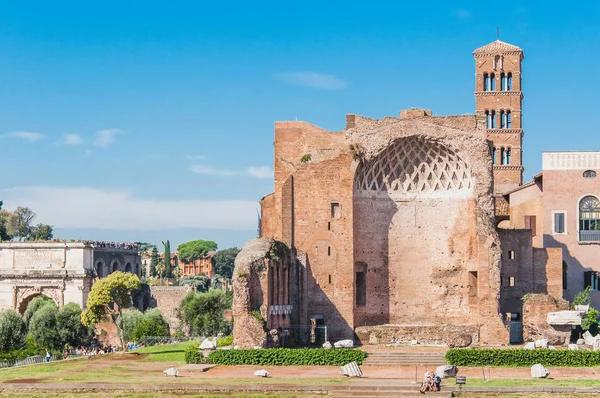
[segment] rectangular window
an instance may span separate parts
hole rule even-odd
[[[327,225],[328,225],[328,230],[331,230],[331,224],[329,221]]]
[[[366,306],[366,272],[356,272],[356,306]]]
[[[587,271],[585,272],[584,273],[584,289],[590,286],[592,291],[593,290],[599,290],[600,280],[598,273],[595,271]]]
[[[337,219],[341,218],[341,207],[339,203],[337,202],[331,202],[331,218],[333,219]]]
[[[562,234],[566,232],[565,227],[565,213],[563,212],[553,212],[553,233],[556,234]]]
[[[515,251],[511,251],[513,250],[509,251],[508,255],[509,259],[515,259]]]
[[[524,217],[525,225],[525,229],[531,229],[532,233],[532,236],[536,236],[536,216],[526,216]]]
[[[331,248],[332,247],[328,246],[328,256],[332,255],[331,254]]]
[[[328,279],[329,284],[333,283],[332,282],[332,276],[330,275],[329,274]]]
[[[515,277],[509,277],[509,285],[510,287],[514,287],[515,285]]]

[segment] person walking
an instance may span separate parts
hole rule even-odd
[[[50,362],[51,356],[51,355],[48,348],[46,348],[46,354],[45,356],[46,362]]]

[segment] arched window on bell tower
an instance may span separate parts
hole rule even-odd
[[[513,84],[512,73],[509,72],[507,76],[507,89],[508,91],[512,91],[513,89]]]
[[[509,165],[511,164],[511,149],[509,148],[507,148],[505,154],[506,152],[506,164]]]
[[[490,91],[496,91],[496,80],[495,75],[496,74],[492,73],[490,75]]]
[[[512,128],[512,115],[510,110],[509,109],[506,113],[506,128]]]
[[[507,115],[504,110],[501,110],[500,113],[500,118],[501,122],[500,125],[501,127],[499,128],[505,129],[507,125]]]
[[[501,74],[501,91],[506,91],[508,90],[507,85],[507,78],[505,73],[503,71]]]
[[[506,153],[505,148],[502,147],[501,150],[501,160],[500,164],[502,165],[506,164]]]
[[[482,91],[490,91],[491,88],[490,77],[488,73],[484,73],[483,75],[484,83],[484,90]]]
[[[495,111],[492,110],[491,113],[491,127],[489,127],[493,129],[497,128],[496,118],[496,114]]]
[[[492,155],[493,159],[493,163],[494,165],[497,164],[497,148],[495,147],[493,147],[493,151]]]

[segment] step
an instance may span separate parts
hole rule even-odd
[[[329,396],[333,398],[368,398],[401,397],[417,397],[422,395],[417,389],[413,390],[401,389],[396,390],[382,391],[331,391]],[[452,393],[443,391],[439,392],[427,392],[426,396],[445,397],[452,397]]]

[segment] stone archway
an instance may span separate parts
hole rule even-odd
[[[34,291],[28,292],[23,292],[23,294],[17,303],[15,310],[20,314],[23,315],[29,304],[32,300],[38,297],[45,297],[55,302],[56,305],[60,307],[61,303],[56,300],[54,296],[53,292],[47,291],[43,292],[40,290],[36,290],[31,289]]]

